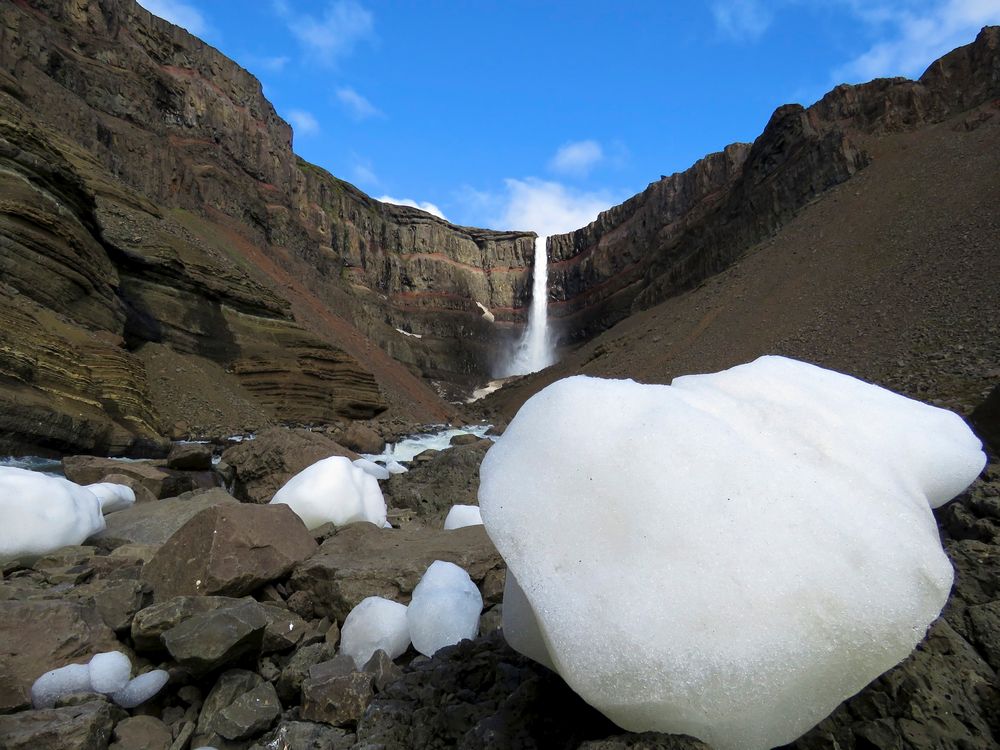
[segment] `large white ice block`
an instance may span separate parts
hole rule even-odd
[[[677,378],[670,387],[574,376],[549,386],[526,402],[482,464],[479,500],[486,528],[515,578],[518,600],[503,620],[509,642],[534,658],[551,663],[581,696],[627,730],[684,733],[700,737],[719,750],[768,748],[794,740],[870,681],[906,657],[944,606],[953,577],[931,511],[973,481],[986,461],[978,441],[959,417],[842,374],[780,357],[765,357],[720,373]]]
[[[426,656],[431,656],[442,647],[456,644],[464,639],[474,638],[478,630],[479,619],[483,605],[482,596],[466,571],[452,563],[438,560],[432,563],[414,589],[407,614],[410,636],[415,649]]]
[[[386,520],[386,505],[381,490],[375,477],[355,465],[346,457],[334,456],[313,464],[294,476],[276,492],[270,503],[286,503],[303,521],[310,530],[329,522],[341,526],[357,522],[367,521],[382,527]]]
[[[404,653],[410,644],[410,638],[407,620],[407,606],[381,597],[374,596],[366,598],[353,608],[347,616],[341,629],[340,652],[351,656],[359,670],[366,664],[377,650],[384,650],[390,659],[395,659]]]

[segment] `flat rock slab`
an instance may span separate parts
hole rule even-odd
[[[36,679],[49,670],[72,663],[85,663],[97,652],[123,649],[96,609],[77,602],[54,600],[0,601],[0,714],[30,706],[30,688]]]
[[[112,732],[113,722],[111,706],[104,701],[92,701],[81,705],[50,709],[26,711],[0,717],[0,745],[6,750],[106,750]]]
[[[141,715],[125,719],[116,724],[114,730],[113,741],[107,750],[170,750],[173,740],[172,732],[166,724],[153,716]]]
[[[271,581],[287,575],[296,564],[312,555],[317,549],[317,544],[299,517],[286,505],[222,504],[203,510],[189,520],[169,538],[143,570],[142,579],[152,587],[155,601],[162,601],[181,595],[206,595],[243,596]]]
[[[341,623],[354,606],[368,596],[380,596],[403,603],[408,603],[412,591],[430,564],[436,560],[452,562],[463,568],[480,587],[491,572],[503,570],[503,562],[482,526],[474,526],[448,531],[417,528],[407,529],[381,529],[367,522],[345,526],[323,543],[315,554],[297,566],[291,580],[292,588],[310,594],[316,614]]]
[[[113,549],[127,544],[158,545],[163,544],[190,519],[203,510],[222,504],[237,504],[237,500],[222,489],[217,488],[212,490],[190,493],[177,497],[145,503],[139,503],[127,509],[110,514],[105,517],[107,527],[88,541],[104,549]]]
[[[235,471],[233,492],[241,501],[260,504],[268,503],[278,489],[294,475],[316,462],[327,457],[339,455],[355,459],[359,456],[325,435],[301,429],[274,427],[259,433],[254,440],[243,442],[224,451],[222,460]]]
[[[108,475],[123,475],[134,479],[151,492],[154,497],[161,498],[173,497],[197,489],[208,489],[219,484],[212,471],[194,472],[171,470],[157,461],[131,461],[83,455],[65,457],[62,462],[66,477],[72,481],[82,485],[90,484],[102,481]]]

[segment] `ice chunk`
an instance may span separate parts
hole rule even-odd
[[[391,472],[387,468],[365,458],[360,458],[353,461],[353,465],[372,475],[377,480],[383,480],[387,479],[391,476]]]
[[[442,647],[455,644],[464,639],[474,638],[478,630],[479,617],[483,606],[483,601],[480,593],[466,571],[451,562],[435,561],[429,567],[413,591],[411,602],[406,612],[411,640],[416,650],[427,656],[431,656]]]
[[[719,750],[768,748],[790,742],[879,675],[906,657],[945,604],[953,576],[931,510],[973,481],[985,462],[979,443],[959,417],[844,375],[780,357],[766,357],[721,373],[677,378],[671,387],[577,377],[555,383],[528,400],[481,464],[480,508],[486,527],[525,598],[504,611],[504,631],[511,644],[537,659],[551,663],[576,692],[625,729],[695,735]]]
[[[107,694],[116,692],[124,688],[129,681],[132,668],[131,661],[124,653],[117,651],[96,654],[88,664],[92,691]]]
[[[380,649],[386,652],[390,659],[394,659],[403,654],[410,644],[406,605],[401,604],[381,597],[373,596],[363,600],[353,608],[346,618],[341,629],[341,652],[351,656],[359,670],[364,666],[375,652]]]
[[[93,492],[100,502],[102,513],[106,514],[128,508],[136,502],[136,497],[134,491],[126,485],[106,482],[85,485],[85,488]]]
[[[303,521],[310,530],[329,522],[337,526],[363,521],[367,521],[382,527],[386,520],[386,505],[377,481],[372,475],[354,465],[347,457],[333,456],[313,464],[291,478],[274,496],[270,503],[286,503]]]
[[[153,670],[137,676],[131,680],[120,690],[111,694],[111,698],[115,703],[124,708],[133,708],[145,702],[157,694],[169,680],[169,673],[164,670]]]
[[[392,474],[398,474],[405,473],[409,470],[396,460],[390,459],[386,461],[385,468]]]
[[[475,525],[482,525],[482,520],[480,510],[478,506],[457,504],[452,506],[444,521],[444,530],[450,530]]]
[[[89,667],[85,664],[71,664],[46,672],[33,683],[31,690],[32,706],[37,709],[53,707],[56,701],[62,696],[81,692],[91,692],[91,681]]]
[[[0,562],[22,560],[26,562],[64,546],[80,544],[91,535],[105,528],[99,500],[92,492],[63,478],[49,476],[18,468],[0,467],[0,554]]]

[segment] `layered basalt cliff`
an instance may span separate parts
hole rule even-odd
[[[1,451],[34,449],[118,451],[154,443],[163,435],[233,429],[181,409],[179,424],[165,424],[150,405],[165,399],[143,369],[143,347],[153,344],[223,369],[227,398],[280,421],[307,423],[374,416],[389,406],[424,421],[448,417],[449,407],[400,361],[424,375],[457,379],[486,371],[499,334],[522,317],[529,293],[533,235],[460,228],[414,209],[385,205],[293,155],[291,128],[277,116],[254,77],[209,46],[127,0],[18,0],[0,6],[0,156],[3,179],[0,260],[3,271],[4,346],[0,354],[1,400],[0,415]],[[71,368],[96,346],[96,361],[118,363],[81,374]],[[490,309],[498,323],[486,322],[482,308]],[[57,415],[40,421],[28,416],[47,412]]]
[[[694,286],[728,266],[752,245],[771,235],[818,195],[848,179],[870,161],[865,145],[870,138],[938,122],[1000,96],[1000,27],[984,28],[974,43],[956,50],[933,64],[917,82],[901,78],[877,80],[863,85],[838,87],[809,108],[789,104],[778,109],[753,145],[735,144],[707,157],[684,172],[665,177],[628,201],[607,211],[585,228],[549,239],[551,313],[564,343],[587,339],[625,317]]]

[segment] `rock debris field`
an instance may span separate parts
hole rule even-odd
[[[831,371],[773,356],[712,375],[679,378],[669,387],[579,377],[561,381],[531,398],[495,443],[478,433],[453,436],[451,447],[411,456],[406,471],[374,464],[379,441],[341,445],[325,433],[273,427],[214,456],[210,445],[177,444],[166,459],[137,461],[71,455],[62,460],[63,477],[0,467],[0,559],[0,748],[228,749],[449,747],[676,748],[989,748],[1000,738],[1000,599],[1000,472],[959,417]]]

